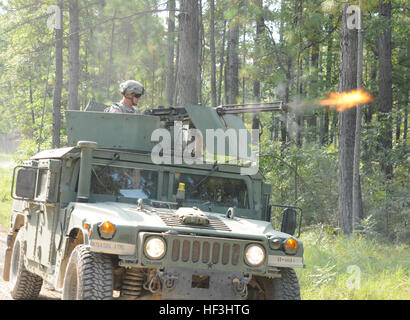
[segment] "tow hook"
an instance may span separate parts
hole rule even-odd
[[[143,287],[144,289],[149,291],[152,293],[154,293],[158,292],[161,288],[161,282],[159,277],[158,274],[157,275],[153,269],[149,274],[146,281],[143,285]]]
[[[176,283],[178,279],[178,275],[173,273],[165,273],[162,271],[157,270],[157,275],[161,281],[165,289],[166,289],[169,291],[171,291],[176,285]]]
[[[248,294],[247,284],[249,283],[252,278],[252,275],[248,274],[247,276],[245,275],[241,278],[236,277],[232,280],[233,286],[233,288],[235,295],[244,298],[246,298]]]

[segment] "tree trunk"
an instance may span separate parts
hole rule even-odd
[[[32,84],[32,80],[30,77],[29,84],[29,95],[31,111],[32,125],[33,125],[32,128],[34,128],[35,120],[35,116],[33,104],[33,91]],[[33,131],[31,136],[33,137]]]
[[[395,139],[396,143],[399,143],[400,140],[401,130],[402,114],[401,116],[400,110],[397,110],[396,119],[396,126]]]
[[[339,197],[338,201],[339,215],[339,224],[345,234],[351,234],[352,230],[352,199],[353,177],[353,160],[355,136],[356,112],[356,108],[351,108],[339,113]],[[347,28],[347,20],[346,13],[348,5],[346,3],[342,15],[341,40],[340,59],[339,92],[348,91],[356,88],[357,82],[357,30]]]
[[[301,110],[297,110],[295,114],[297,127],[296,128],[296,144],[299,148],[302,147],[302,137],[303,125],[304,121],[303,118],[303,114]],[[297,103],[300,103],[302,94],[303,91],[301,82],[302,68],[302,60],[300,55],[298,55],[298,62],[297,77],[296,82],[297,94]]]
[[[198,62],[199,50],[198,46],[199,42],[198,40],[199,36],[198,5],[198,0],[181,0],[180,3],[179,26],[180,30],[179,35],[179,53],[178,88],[178,104],[182,105],[191,104],[195,105],[199,103],[198,77]]]
[[[320,91],[319,84],[319,69],[320,65],[319,58],[319,53],[320,49],[319,42],[317,42],[312,46],[311,61],[311,65],[313,69],[312,79],[311,84],[311,94],[316,97]],[[308,125],[308,133],[307,137],[310,142],[316,142],[317,130],[317,117],[316,112],[314,109],[309,116],[307,123]],[[323,114],[321,114],[320,119],[320,128],[322,128],[324,124],[323,118]],[[315,38],[314,41],[318,41]]]
[[[290,97],[291,74],[292,62],[292,58],[288,56],[286,60],[286,76],[285,97],[285,103],[286,105],[289,101]],[[283,114],[283,118],[281,124],[281,140],[282,144],[285,144],[287,140],[287,128],[288,116],[288,112],[286,109]]]
[[[238,54],[239,32],[239,26],[236,22],[231,22],[229,37],[229,51],[228,56],[229,54],[228,73],[228,104],[234,104],[237,102],[236,100],[239,95],[239,59]]]
[[[79,37],[79,11],[78,0],[69,0],[69,32],[68,49],[69,53],[68,57],[69,67],[68,102],[68,110],[79,110],[80,108],[78,101],[78,91],[80,75],[79,47],[80,46]]]
[[[174,84],[175,84],[174,93],[172,104],[173,105],[177,103],[178,99],[178,84],[179,66],[179,54],[180,40],[179,42],[180,36],[180,28],[178,28],[178,40],[176,44],[177,45],[176,52],[175,65]]]
[[[244,75],[242,78],[242,102],[240,103],[244,104],[246,99],[246,79]],[[246,45],[246,26],[244,26],[243,29],[243,36],[242,40],[243,46],[245,49]],[[244,49],[242,51],[243,55],[242,56],[242,65],[245,65],[246,63],[246,50]]]
[[[408,112],[409,94],[409,90],[410,90],[408,86],[406,86],[405,90],[404,109],[404,119],[403,138],[403,143],[407,143],[408,125]],[[407,73],[405,77],[407,85],[409,83],[410,83],[410,77],[408,73]],[[409,61],[410,57],[410,46],[408,46],[407,49],[407,58]]]
[[[256,57],[258,58],[259,54],[259,49],[261,45],[261,36],[263,31],[264,25],[264,19],[262,15],[258,15],[256,18],[256,34],[255,43]],[[261,92],[260,87],[260,83],[259,79],[255,79],[253,82],[253,92],[254,102],[261,102],[260,98]],[[259,129],[260,121],[258,113],[253,115],[252,124],[252,129]],[[261,10],[263,9],[263,5],[262,0],[258,0],[258,6]],[[258,62],[253,62],[256,68],[259,69],[257,63]],[[274,112],[272,115],[272,122],[274,117],[274,116]]]
[[[407,96],[405,108],[404,113],[404,124],[403,137],[403,141],[405,144],[407,140],[408,126],[408,109],[407,107],[409,99],[408,100],[409,95],[407,91],[406,97]]]
[[[381,129],[379,137],[379,142],[383,156],[381,160],[381,168],[388,180],[392,179],[393,173],[393,168],[390,159],[390,155],[392,148],[392,119],[391,115],[392,109],[392,55],[391,32],[390,22],[391,18],[391,0],[379,0],[379,16],[385,23],[380,24],[384,27],[380,29],[378,46],[379,52],[379,121],[381,125]]]
[[[326,66],[326,76],[325,74],[326,82],[326,89],[330,92],[332,85],[332,67],[333,57],[332,53],[333,43],[333,39],[330,34],[331,34],[332,24],[333,15],[329,18],[328,35],[327,49]],[[330,122],[329,120],[330,110],[327,106],[324,111],[324,123],[322,128],[321,126],[321,134],[320,132],[321,140],[321,144],[326,146],[329,142],[329,126]]]
[[[111,31],[111,35],[109,53],[109,63],[106,71],[107,73],[107,87],[106,98],[108,99],[112,98],[110,96],[111,76],[112,72],[113,56],[114,41],[115,27],[115,21],[116,11],[114,11],[114,14],[112,20]]]
[[[335,111],[333,110],[331,111],[332,119],[331,123],[332,122],[330,130],[330,136],[329,140],[331,144],[332,142],[336,148],[337,147],[338,141],[337,142],[337,137],[338,125],[337,127],[338,119],[338,113]]]
[[[377,90],[377,88],[375,87],[377,75],[377,64],[375,63],[371,64],[370,77],[373,81],[371,81],[371,83],[370,92],[374,95],[376,94]],[[366,124],[372,123],[371,122],[373,116],[374,108],[373,104],[369,104],[363,111],[364,111],[364,120]],[[377,58],[378,57],[375,57],[375,61]]]
[[[174,53],[175,47],[174,42],[175,36],[174,38],[175,28],[175,0],[169,0],[167,5],[169,10],[168,23],[167,47],[168,51],[167,56],[167,65],[166,88],[166,99],[168,107],[173,105],[173,100],[175,87],[174,76]]]
[[[199,5],[198,16],[199,27],[198,48],[198,58],[197,62],[198,74],[198,86],[199,104],[203,106],[202,85],[202,69],[203,57],[204,37],[205,37],[204,33],[204,29],[202,15],[202,0],[198,0]]]
[[[229,42],[230,36],[230,30],[228,26],[227,37],[227,46],[226,61],[224,71],[224,90],[225,104],[228,104],[229,102],[229,64],[230,40]]]
[[[296,99],[298,104],[301,100],[302,92],[303,92],[301,80],[302,74],[302,40],[303,42],[302,36],[303,20],[302,22],[303,12],[303,0],[296,0],[295,3],[295,27],[298,29],[299,43],[297,59],[297,66],[296,89]],[[302,133],[304,120],[303,119],[303,115],[302,111],[296,111],[296,115],[295,113],[297,127],[296,128],[296,144],[299,148],[302,147]]]
[[[215,42],[215,30],[214,26],[215,22],[214,15],[214,0],[209,0],[210,6],[210,44],[211,66],[211,106],[216,108],[217,104],[216,80],[216,63]]]
[[[218,93],[218,105],[221,105],[222,101],[222,92],[223,72],[224,68],[225,46],[226,26],[226,20],[224,20],[224,27],[223,32],[221,49],[220,60],[219,80]]]
[[[55,84],[53,96],[53,110],[52,133],[52,148],[60,148],[60,140],[61,118],[61,99],[63,83],[63,19],[63,1],[59,1],[58,5],[60,9],[60,19],[61,23],[60,25],[60,29],[55,28],[55,37],[56,41],[55,48]]]
[[[324,121],[321,133],[321,141],[322,145],[328,145],[329,141],[329,115],[330,111],[329,107],[325,107],[323,111],[324,115]]]
[[[361,130],[361,105],[357,105],[355,134],[354,151],[353,174],[352,203],[352,225],[354,231],[363,217],[362,206],[361,190],[360,179],[360,152]],[[358,35],[357,67],[357,88],[362,88],[363,62],[363,37],[362,20],[362,16],[360,12],[360,17]],[[359,1],[360,6],[360,0]]]
[[[154,51],[152,54],[152,77],[151,84],[152,82],[151,97],[151,104],[153,107],[154,103],[155,93],[156,87],[155,89],[156,80],[155,80],[156,60],[155,58],[156,56]]]

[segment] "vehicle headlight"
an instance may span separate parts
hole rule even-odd
[[[159,237],[151,237],[146,240],[144,248],[145,254],[148,258],[155,260],[161,259],[165,254],[166,250],[166,245],[165,241],[161,238]]]
[[[245,255],[245,260],[248,265],[255,267],[260,265],[264,262],[265,258],[265,251],[262,246],[255,244],[251,244],[246,248]]]

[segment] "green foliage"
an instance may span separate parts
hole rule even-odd
[[[331,144],[329,147],[322,147],[312,144],[300,149],[293,145],[282,145],[278,142],[272,144],[267,141],[260,146],[264,156],[261,161],[262,172],[267,179],[272,185],[272,195],[271,202],[281,204],[293,204],[302,207],[304,225],[309,225],[312,223],[323,222],[332,223],[337,225],[337,198],[338,194],[337,159],[337,152]]]
[[[263,135],[260,147],[261,153],[260,166],[261,172],[272,186],[271,203],[297,205],[303,209],[303,228],[308,227],[313,224],[324,223],[335,227],[339,226],[338,213],[338,151],[332,144],[328,146],[322,146],[312,143],[299,148],[292,143],[284,145],[278,141],[272,141]],[[396,167],[394,180],[387,182],[378,162],[371,161],[372,165],[366,169],[369,164],[365,162],[360,163],[363,173],[361,178],[364,218],[357,232],[368,235],[378,236],[378,241],[403,241],[410,245],[409,228],[410,212],[408,208],[410,207],[408,180],[409,164]],[[272,215],[277,228],[280,222],[280,209],[274,209]],[[265,132],[269,136],[269,131]]]
[[[152,14],[146,4],[141,1],[129,1],[125,3],[117,1],[90,1],[81,1],[80,26],[80,40],[81,82],[79,88],[79,102],[83,109],[91,98],[101,103],[110,104],[120,99],[118,84],[126,79],[133,78],[143,82],[146,92],[144,107],[162,104],[165,98],[163,93],[164,83],[166,44],[164,36],[164,27],[159,17]],[[54,32],[47,27],[47,7],[56,2],[52,0],[34,4],[27,0],[9,1],[2,6],[7,14],[0,14],[0,134],[15,131],[22,133],[25,139],[34,140],[29,144],[40,143],[42,150],[48,146],[48,140],[51,135],[52,108],[54,77]],[[62,116],[67,108],[68,66],[67,62],[68,51],[64,48],[64,75],[62,99]],[[68,43],[68,8],[64,7],[64,47]],[[112,59],[109,54],[113,24],[114,28]],[[152,1],[151,6],[155,9],[156,3]]]
[[[12,157],[7,154],[0,154],[0,225],[8,226],[10,217],[12,204],[12,200],[10,194],[11,183],[12,175]]]
[[[364,199],[364,209],[367,215],[373,217],[374,221],[374,230],[385,240],[403,242],[410,244],[410,232],[409,228],[410,214],[409,206],[410,202],[408,195],[409,194],[408,179],[408,169],[401,169],[395,170],[395,177],[393,181],[386,181],[384,175],[380,170],[376,170],[373,175],[369,174],[362,177],[362,191]]]

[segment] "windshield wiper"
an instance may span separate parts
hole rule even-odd
[[[219,169],[219,165],[218,167],[217,162],[215,162],[212,168],[203,179],[196,184],[192,189],[189,194],[193,194],[193,193],[198,191],[197,188],[205,181],[216,171]]]
[[[113,157],[110,162],[109,162],[97,171],[93,168],[92,167],[92,172],[93,172],[99,184],[104,187],[105,191],[107,191],[113,194],[113,195],[117,195],[111,190],[109,190],[107,186],[101,181],[99,175],[112,163],[120,158],[120,155],[117,153],[116,152],[113,156]]]
[[[101,168],[98,170],[98,174],[102,173],[105,169],[115,161],[119,159],[120,157],[121,156],[117,153],[116,152],[113,156],[113,157],[110,162],[109,162]]]

